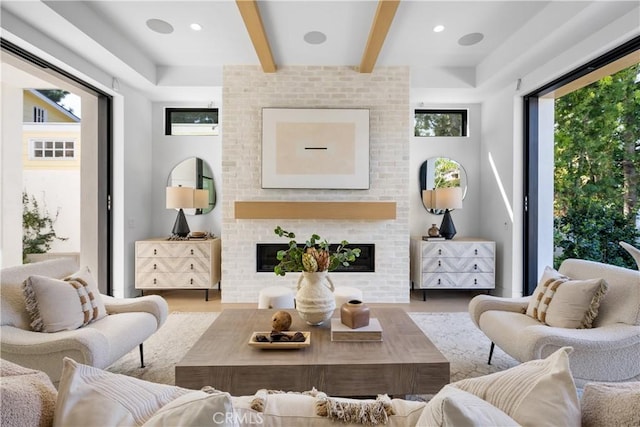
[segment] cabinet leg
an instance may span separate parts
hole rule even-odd
[[[423,301],[426,301],[426,291],[427,290],[423,289]]]
[[[141,296],[144,296],[144,290],[142,289],[140,290]]]
[[[209,289],[205,289],[205,301],[208,301],[209,299]]]

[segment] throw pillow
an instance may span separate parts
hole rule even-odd
[[[528,316],[538,319],[538,309],[546,291],[553,281],[564,279],[567,278],[551,267],[547,266],[545,268],[537,286],[529,302],[526,312]]]
[[[584,388],[581,404],[582,406],[582,427],[616,426],[640,426],[640,382],[636,382],[618,383],[587,383]]]
[[[153,383],[119,374],[110,373],[96,368],[78,363],[69,358],[65,357],[63,361],[63,369],[58,388],[58,394],[54,416],[54,426],[140,426],[148,420],[161,408],[179,397],[192,393],[198,393],[191,390],[174,386]]]
[[[637,248],[625,242],[619,242],[619,243],[634,259],[635,260],[639,270],[640,270],[640,249]]]
[[[86,290],[76,282],[68,282],[44,276],[30,276],[23,282],[23,293],[25,297],[26,308],[32,320],[31,326],[34,331],[41,332],[56,332],[66,330],[74,330],[89,323],[92,319],[92,314]]]
[[[92,274],[89,268],[86,266],[81,268],[76,272],[64,279],[66,281],[75,281],[85,286],[93,312],[93,317],[92,321],[98,320],[106,316],[107,312],[103,301],[101,297],[97,283]]]
[[[544,359],[529,361],[510,369],[481,377],[462,380],[450,385],[476,395],[504,412],[522,426],[553,427],[561,425],[567,427],[580,426],[581,422],[580,406],[575,385],[570,371],[568,354],[572,351],[572,347],[563,347]]]
[[[499,426],[503,427],[514,426],[520,426],[517,422],[502,411],[489,403],[474,395],[463,390],[447,385],[446,385],[430,400],[418,421],[417,426],[450,427],[472,427]]]
[[[545,295],[545,301],[547,298],[550,302],[543,316],[540,320],[551,326],[565,328],[574,328],[578,329],[587,328],[591,328],[597,315],[601,299],[605,296],[608,286],[605,280],[601,279],[590,279],[588,280],[569,280],[550,287]]]
[[[233,396],[232,400],[235,414],[238,420],[244,420],[244,425],[285,426],[325,427],[333,427],[346,424],[344,422],[334,421],[327,413],[323,416],[319,415],[317,405],[319,401],[316,397],[308,394],[282,392],[274,394],[265,393],[260,395],[264,401],[261,411],[252,408],[255,404],[256,396]],[[386,424],[380,424],[386,427],[396,427],[415,426],[425,406],[425,402],[410,401],[399,399],[391,399],[391,404],[393,415],[388,416]],[[330,398],[340,402],[346,406],[351,405],[367,405],[377,402],[373,399],[336,398]],[[355,422],[348,425],[359,425]]]
[[[161,408],[147,421],[143,425],[143,427],[190,426],[210,426],[237,427],[240,420],[236,418],[234,413],[230,395],[228,393],[218,392],[211,394],[201,391],[196,391],[179,397]]]

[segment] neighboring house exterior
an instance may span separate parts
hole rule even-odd
[[[42,211],[46,210],[52,219],[58,213],[54,228],[58,236],[68,238],[64,241],[52,241],[50,252],[80,252],[80,191],[81,127],[80,118],[35,90],[29,89],[23,91],[23,132],[22,136],[23,190],[30,196],[35,196]]]

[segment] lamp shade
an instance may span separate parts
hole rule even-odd
[[[449,187],[447,188],[439,188],[435,190],[435,200],[434,204],[436,209],[462,209],[462,187]]]
[[[166,187],[166,209],[194,208],[194,189],[190,187]]]
[[[422,193],[422,198],[424,206],[428,209],[431,209],[435,208],[434,203],[434,190],[423,190]]]
[[[205,208],[209,207],[209,190],[205,189],[195,189],[194,192],[194,208]]]

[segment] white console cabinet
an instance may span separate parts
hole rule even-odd
[[[158,289],[205,289],[205,299],[208,299],[208,290],[219,284],[221,277],[221,244],[219,238],[200,240],[168,240],[164,237],[139,241],[135,242],[135,288],[143,290]]]
[[[438,241],[425,241],[421,239],[411,239],[411,276],[412,286],[423,290],[423,299],[426,299],[426,289],[495,289],[495,242],[479,239],[462,239]]]

